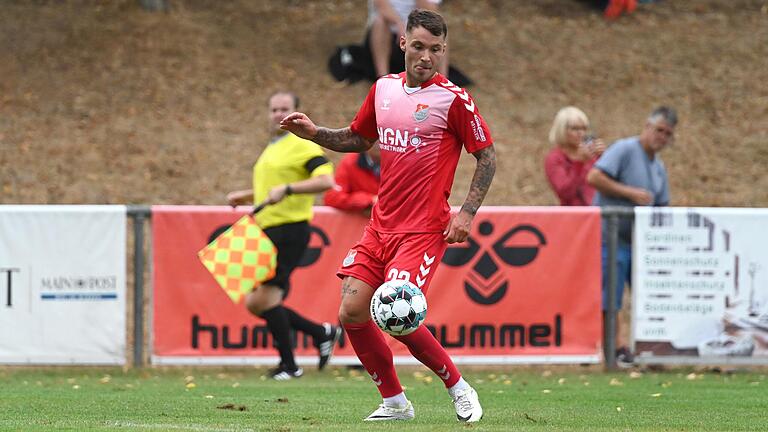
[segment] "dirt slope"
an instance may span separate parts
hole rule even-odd
[[[249,186],[250,167],[266,141],[264,108],[267,95],[277,88],[292,88],[302,96],[303,106],[320,124],[341,127],[349,123],[368,89],[368,84],[339,85],[326,72],[326,59],[336,45],[361,41],[366,12],[364,1],[173,0],[170,13],[147,13],[133,0],[106,1],[5,1],[0,11],[0,203],[71,203],[222,204],[225,191]],[[662,155],[670,171],[673,205],[726,206],[768,206],[768,2],[762,0],[665,1],[642,7],[633,15],[609,24],[574,0],[446,1],[443,10],[449,22],[452,61],[478,83],[470,89],[490,125],[498,147],[499,172],[486,202],[496,205],[550,205],[556,203],[542,173],[542,159],[549,146],[545,138],[555,111],[565,104],[577,104],[591,116],[596,129],[607,141],[637,133],[652,106],[663,103],[678,108],[681,119],[676,145]],[[473,168],[470,155],[462,160],[451,203],[462,202]]]

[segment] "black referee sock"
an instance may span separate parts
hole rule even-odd
[[[327,337],[326,331],[324,326],[315,323],[305,318],[290,308],[283,306],[283,309],[286,311],[291,327],[301,331],[312,336],[316,344],[326,339]]]
[[[281,360],[281,365],[285,368],[293,371],[297,369],[292,349],[292,343],[290,331],[290,323],[286,309],[281,305],[279,305],[261,314],[261,317],[266,320],[268,328],[276,343]]]

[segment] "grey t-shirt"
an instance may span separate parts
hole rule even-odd
[[[669,189],[667,173],[663,163],[657,155],[654,159],[650,159],[640,144],[639,137],[631,137],[617,141],[607,149],[594,165],[612,179],[626,185],[642,188],[650,192],[653,197],[653,206],[665,206],[669,204]],[[636,205],[627,199],[603,194],[598,191],[595,195],[593,203],[600,206],[623,206],[632,207]],[[619,238],[622,242],[631,243],[631,221],[621,218],[619,226]],[[605,226],[603,226],[603,238],[606,239],[605,233]]]

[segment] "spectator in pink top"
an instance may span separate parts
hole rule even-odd
[[[549,141],[554,147],[547,155],[545,159],[545,171],[547,178],[561,205],[566,206],[586,206],[591,205],[595,191],[586,181],[586,176],[593,165],[605,149],[605,145],[601,139],[596,139],[589,133],[589,121],[585,113],[578,108],[571,106],[559,109],[549,133]]]

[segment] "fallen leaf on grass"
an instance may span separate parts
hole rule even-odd
[[[650,395],[652,397],[659,397],[663,394],[659,393],[655,393]]]
[[[244,405],[237,405],[230,403],[219,406],[217,406],[217,409],[230,410],[242,411],[246,411],[247,407]]]

